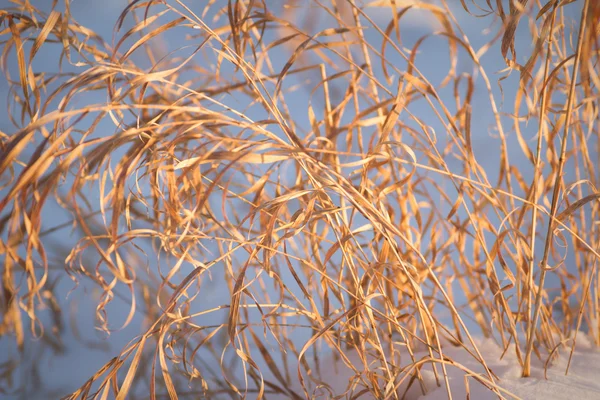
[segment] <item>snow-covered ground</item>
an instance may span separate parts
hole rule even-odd
[[[514,352],[510,352],[501,360],[502,351],[493,340],[482,341],[478,348],[487,361],[489,368],[501,379],[496,383],[516,397],[524,400],[535,399],[543,400],[582,399],[600,399],[600,351],[594,348],[584,335],[580,334],[577,339],[577,347],[570,365],[568,375],[565,374],[571,347],[563,347],[560,352],[560,357],[548,368],[545,380],[544,373],[544,366],[545,360],[541,361],[536,359],[533,364],[531,378],[521,378],[521,370]],[[453,398],[460,399],[466,398],[464,379],[464,375],[458,368],[449,368],[450,384]],[[476,364],[475,360],[462,349],[458,348],[451,348],[446,352],[450,358],[479,373],[483,372],[482,367]],[[472,399],[497,399],[494,394],[473,379],[469,379],[469,383]],[[421,398],[431,400],[447,398],[446,390],[442,387],[435,389]],[[511,398],[510,394],[505,394],[506,398]]]
[[[584,400],[600,399],[600,350],[593,346],[586,336],[580,332],[577,338],[577,345],[567,376],[565,373],[571,347],[565,346],[558,352],[560,356],[556,361],[550,364],[544,377],[544,364],[546,360],[533,359],[531,378],[521,378],[521,370],[514,352],[510,349],[501,360],[502,350],[492,339],[476,340],[477,347],[485,359],[489,368],[498,378],[495,383],[502,389],[501,393],[505,399],[541,400],[586,399]],[[346,393],[349,399],[366,388],[360,384],[348,391],[350,381],[361,381],[353,378],[357,375],[341,361],[330,357],[321,364],[321,374],[323,381],[330,385],[329,389],[321,388],[309,395],[325,399]],[[466,399],[467,395],[465,381],[466,369],[479,374],[484,373],[483,367],[464,349],[446,345],[443,350],[445,356],[465,368],[460,368],[447,364],[448,379],[453,399]],[[438,363],[438,370],[441,386],[437,387],[434,373],[430,365],[424,366],[421,371],[427,387],[427,393],[423,395],[418,382],[413,383],[405,398],[409,400],[414,399],[436,400],[449,398],[441,372],[441,368]],[[476,400],[498,399],[497,395],[485,387],[474,378],[468,377],[469,397]],[[365,370],[356,352],[350,351],[346,355],[358,371]],[[358,399],[370,399],[375,398],[370,394],[364,394]],[[417,353],[417,359],[427,357],[427,353]],[[303,397],[302,390],[298,386],[294,391]],[[372,368],[378,368],[373,363]]]

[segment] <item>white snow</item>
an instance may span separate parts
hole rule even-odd
[[[491,339],[479,342],[478,346],[489,367],[499,378],[497,384],[515,396],[505,394],[505,398],[517,398],[529,400],[600,399],[600,351],[592,346],[585,336],[579,333],[576,349],[569,370],[569,374],[565,375],[570,350],[569,346],[562,347],[559,353],[559,358],[549,366],[546,375],[547,379],[544,378],[544,364],[546,360],[533,359],[531,378],[521,378],[521,370],[514,351],[510,351],[500,360],[502,349]],[[484,372],[482,367],[469,355],[461,348],[449,348],[446,354],[454,360],[479,373]],[[460,399],[466,398],[464,375],[456,368],[449,368],[451,390],[453,398]],[[472,399],[496,399],[499,398],[472,378],[469,382]],[[448,398],[444,387],[440,387],[419,398],[431,400]]]
[[[505,399],[544,400],[584,400],[600,399],[600,349],[592,345],[584,333],[579,333],[577,339],[577,344],[567,376],[565,373],[570,351],[570,342],[558,350],[559,358],[550,364],[544,379],[544,361],[532,356],[532,372],[530,378],[522,378],[520,367],[513,349],[509,349],[501,360],[502,350],[493,339],[475,340],[477,346],[488,366],[497,377],[496,384],[503,389],[502,394]],[[331,356],[321,362],[320,367],[322,380],[328,384],[330,388],[321,388],[309,394],[315,398],[326,399],[346,393],[350,399],[366,387],[360,383],[348,392],[350,381],[366,382],[365,367],[354,350],[345,354],[359,372],[359,376],[338,358]],[[423,379],[427,386],[427,392],[424,396],[416,380],[407,393],[406,400],[419,399],[435,400],[449,399],[439,364],[437,368],[441,386],[437,387],[432,367],[428,364],[422,368]],[[451,346],[443,346],[444,355],[469,370],[487,377],[483,368],[465,349]],[[449,383],[453,399],[466,399],[465,370],[446,363]],[[478,382],[474,377],[468,377],[470,399],[479,400],[498,399],[498,396]],[[380,375],[384,372],[376,361],[370,369]],[[422,352],[415,355],[417,359],[428,357],[427,353]],[[364,394],[357,399],[373,399],[372,394]],[[299,384],[294,390],[303,397]],[[267,396],[268,399],[279,399],[284,397]],[[405,365],[410,361],[405,358],[401,365]],[[304,371],[303,377],[307,379]]]

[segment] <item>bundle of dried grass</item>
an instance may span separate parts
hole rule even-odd
[[[499,396],[507,396],[472,339],[474,332],[497,340],[503,349],[514,351],[527,377],[532,357],[548,357],[563,339],[584,327],[600,346],[599,213],[598,148],[598,4],[594,1],[509,2],[483,3],[422,2],[288,1],[131,1],[116,20],[113,43],[75,20],[70,1],[54,2],[48,13],[20,0],[0,12],[3,70],[9,85],[8,117],[13,126],[0,135],[0,253],[2,258],[0,339],[19,348],[0,376],[1,390],[16,390],[10,373],[28,368],[24,355],[32,334],[56,351],[63,350],[70,301],[61,282],[73,281],[72,291],[95,288],[96,327],[109,334],[114,304],[127,305],[120,325],[139,328],[129,344],[68,398],[198,397],[221,398],[285,396],[301,399],[329,386],[322,378],[322,348],[338,354],[341,362],[356,371],[348,395],[400,399],[413,386],[428,390],[420,368],[433,364],[436,384],[448,387],[447,368],[462,368],[444,355],[444,345],[464,346],[487,372],[473,377]],[[475,16],[489,18],[492,34],[490,41],[472,45],[463,29]],[[428,21],[409,36],[402,28],[416,11]],[[534,47],[522,46],[515,38],[528,23]],[[494,138],[481,145],[487,133],[479,117],[491,120]],[[363,371],[345,359],[350,348],[362,359]],[[482,59],[499,55],[505,60],[490,71]],[[498,92],[489,75],[506,67],[497,83],[504,91]],[[567,19],[574,8],[581,14],[575,25]],[[77,338],[78,314],[73,312],[71,327]],[[291,389],[294,380],[301,382],[302,394]],[[417,360],[414,353],[424,349],[429,357]]]

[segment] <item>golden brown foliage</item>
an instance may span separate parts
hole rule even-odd
[[[598,67],[600,5],[597,1],[501,1],[457,2],[314,0],[277,2],[250,0],[194,2],[155,0],[130,2],[116,20],[113,43],[74,20],[69,0],[43,13],[26,0],[0,11],[3,71],[9,84],[7,115],[14,128],[0,134],[0,173],[1,341],[25,350],[28,330],[57,350],[62,348],[69,301],[56,282],[67,279],[101,289],[95,300],[97,327],[110,334],[111,303],[128,304],[124,327],[140,316],[139,336],[68,398],[150,396],[260,397],[275,394],[304,399],[327,387],[320,373],[321,348],[329,349],[350,365],[345,355],[352,348],[363,361],[348,394],[400,399],[411,384],[427,390],[420,369],[431,365],[439,385],[447,385],[447,368],[466,368],[444,357],[443,346],[465,346],[487,373],[472,377],[499,395],[507,396],[472,339],[472,333],[494,338],[517,356],[527,377],[532,357],[549,358],[566,338],[574,349],[577,332],[584,328],[600,346],[599,214]],[[472,46],[463,25],[479,18],[489,22],[492,39]],[[403,27],[416,11],[429,17],[414,37],[405,34]],[[70,226],[77,242],[70,249],[51,239]],[[11,387],[10,372],[20,364],[14,360],[3,365],[2,391]],[[46,47],[59,54],[55,66],[37,63]],[[59,208],[71,217],[63,223],[48,222]],[[386,10],[386,25],[373,21],[373,8]],[[485,68],[482,59],[497,57],[506,64]],[[519,42],[519,31],[529,27],[529,43]],[[497,87],[491,75],[504,68]],[[565,9],[581,13],[573,22]],[[291,389],[299,379],[303,393]]]

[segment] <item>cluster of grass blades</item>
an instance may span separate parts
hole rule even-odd
[[[549,360],[558,348],[575,349],[577,332],[584,332],[600,346],[600,283],[598,272],[600,233],[598,68],[600,3],[593,0],[503,1],[213,0],[137,0],[127,2],[111,22],[112,38],[79,23],[71,11],[77,2],[53,0],[39,10],[37,1],[17,0],[0,12],[1,65],[7,84],[7,110],[0,134],[0,342],[6,351],[1,364],[0,393],[18,393],[26,383],[15,377],[31,367],[42,381],[44,371],[28,348],[34,341],[55,355],[70,348],[65,336],[94,345],[77,333],[83,320],[72,304],[78,293],[92,293],[95,327],[107,336],[127,327],[131,341],[67,398],[308,398],[319,393],[357,398],[402,399],[409,390],[428,391],[422,368],[433,370],[436,385],[448,387],[448,369],[458,368],[502,398],[510,398],[477,347],[474,335],[493,339],[518,359],[524,376],[530,376],[532,359]],[[354,372],[345,393],[332,393],[323,373],[324,354],[331,354],[337,366]],[[472,373],[443,354],[447,346],[463,346],[483,367],[483,373]],[[486,35],[468,36],[469,23],[487,25]],[[348,353],[358,354],[359,363],[348,361]]]

